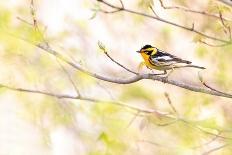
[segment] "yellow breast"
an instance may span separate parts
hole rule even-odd
[[[149,63],[149,55],[145,54],[146,53],[141,53],[141,55],[143,58],[147,67],[155,69],[157,68],[153,68],[155,67]]]
[[[141,53],[141,57],[142,56],[147,67],[151,69],[162,70],[164,69],[158,66],[152,65],[149,61],[149,55],[145,54],[146,53]]]

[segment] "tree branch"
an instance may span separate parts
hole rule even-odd
[[[68,71],[68,69],[67,71],[64,65],[63,67],[63,64],[57,59],[56,58],[57,62],[61,68],[68,78],[73,87],[75,91],[78,96],[81,96],[80,92],[77,87],[74,81]]]
[[[188,126],[192,128],[200,131],[208,135],[216,136],[219,138],[223,139],[227,139],[231,140],[231,138],[229,137],[222,136],[218,134],[216,134],[212,132],[206,131],[199,127],[194,125],[190,122],[184,119],[178,117],[168,112],[165,112],[154,109],[146,109],[137,107],[123,103],[118,101],[110,100],[102,100],[94,98],[81,96],[79,95],[75,96],[63,94],[59,94],[43,91],[39,90],[35,90],[22,88],[17,88],[9,86],[2,84],[0,84],[0,87],[8,89],[13,91],[30,93],[37,94],[45,95],[47,96],[54,97],[60,99],[68,99],[81,100],[91,102],[95,102],[112,104],[129,109],[137,112],[136,115],[137,117],[141,113],[151,115],[149,114],[153,114],[167,118],[173,119],[172,120],[171,122],[165,123],[159,124],[161,123],[155,123],[156,125],[161,126],[167,126],[177,122],[177,121],[181,121],[182,122]]]
[[[104,76],[98,74],[87,70],[83,68],[79,65],[73,62],[66,58],[61,54],[51,48],[47,41],[44,39],[44,42],[36,45],[25,39],[19,38],[24,41],[25,41],[50,54],[61,60],[67,64],[71,66],[77,70],[82,72],[90,76],[103,81],[120,84],[129,84],[134,83],[143,79],[148,79],[156,81],[164,82],[179,87],[192,91],[197,92],[218,96],[229,98],[232,98],[232,95],[227,93],[220,92],[209,88],[200,87],[192,85],[187,84],[179,81],[167,79],[166,77],[163,77],[151,74],[139,74],[129,69],[113,59],[106,51],[104,46],[100,43],[99,46],[110,59],[115,63],[124,69],[131,73],[135,74],[135,75],[125,79],[126,78],[117,78],[117,79]],[[108,3],[103,0],[97,0],[111,7],[118,9],[122,9],[128,12],[129,12],[150,17],[150,18],[159,19],[157,20],[161,19],[148,15],[142,13],[138,13],[133,11],[128,10],[124,8],[117,7]],[[34,11],[32,11],[33,18],[36,24],[36,26],[34,23],[34,27],[37,27],[38,31],[37,23]],[[31,1],[33,5],[33,0]],[[41,36],[44,38],[43,35]]]
[[[119,63],[110,56],[107,51],[104,45],[99,41],[98,44],[99,47],[109,59],[113,62],[127,71],[133,74],[137,75],[139,74],[131,70]]]
[[[225,144],[222,145],[212,149],[202,154],[203,155],[208,155],[221,149],[226,147],[230,145],[229,143]]]
[[[165,19],[154,16],[140,12],[124,8],[116,6],[107,2],[104,0],[95,0],[101,3],[114,9],[126,12],[133,14],[138,15],[149,18],[157,20],[170,25],[181,28],[188,31],[193,32],[199,35],[207,38],[213,40],[221,42],[230,44],[232,42],[229,40],[230,41],[222,39],[212,36],[209,35],[204,33],[197,30],[192,27],[187,27],[170,21],[166,20]]]
[[[165,6],[163,2],[163,0],[159,0],[159,1],[161,5],[161,7],[163,7],[165,9],[174,9],[183,11],[193,13],[199,14],[210,17],[215,18],[219,20],[221,20],[221,18],[226,21],[231,21],[231,19],[226,19],[228,18],[221,17],[217,15],[213,14],[203,11],[192,10],[192,9],[180,6]]]
[[[187,84],[182,82],[169,79],[163,77],[150,74],[141,74],[132,76],[128,78],[122,78],[124,79],[117,78],[117,79],[104,76],[98,74],[87,70],[81,67],[81,66],[74,63],[65,58],[65,57],[49,47],[48,44],[43,44],[45,45],[33,45],[52,55],[58,58],[71,66],[76,69],[88,75],[97,79],[102,80],[108,82],[119,84],[129,84],[134,83],[143,79],[148,79],[156,81],[164,82],[179,87],[192,91],[211,95],[224,97],[228,98],[232,98],[232,95],[227,93],[223,93],[212,90],[208,88],[200,87]]]
[[[92,102],[109,103],[117,105],[123,107],[125,107],[132,110],[137,111],[141,113],[148,114],[157,114],[161,116],[170,118],[174,118],[176,117],[167,112],[163,112],[153,109],[144,109],[129,105],[118,101],[108,100],[102,100],[94,98],[81,96],[80,95],[72,96],[74,95],[61,94],[53,93],[39,90],[35,90],[22,88],[17,88],[9,86],[2,84],[0,84],[1,89],[2,88],[5,88],[14,91],[23,92],[36,94],[47,95],[45,96],[55,97],[61,99],[61,98],[65,99],[69,99],[82,100]]]
[[[61,54],[54,50],[45,42],[46,43],[36,45],[25,39],[16,37],[46,52],[54,56],[71,66],[75,69],[84,73],[92,77],[100,80],[117,84],[129,84],[134,83],[143,79],[149,79],[155,81],[163,82],[182,88],[192,91],[202,93],[211,95],[215,96],[219,96],[227,98],[232,98],[232,95],[227,93],[223,93],[212,90],[208,88],[201,87],[187,84],[183,82],[170,79],[168,79],[165,77],[158,76],[153,74],[140,74],[136,75],[126,78],[112,78],[104,76],[98,74],[87,70],[83,68],[79,65],[71,61],[70,61]]]

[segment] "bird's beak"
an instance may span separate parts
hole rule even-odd
[[[137,53],[141,53],[141,49],[140,51],[136,51]]]

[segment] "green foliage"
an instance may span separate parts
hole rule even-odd
[[[74,77],[78,78],[81,82],[81,84],[89,86],[92,85],[96,84],[96,79],[95,79],[88,75],[84,73],[80,72],[76,72],[74,76]]]
[[[98,140],[101,141],[105,144],[106,148],[106,152],[104,154],[114,155],[121,154],[127,149],[126,144],[122,142],[123,141],[117,138],[119,137],[114,137],[113,133],[112,135],[111,133],[110,135],[104,132],[102,132],[99,136]]]
[[[202,45],[198,45],[200,46],[197,46],[196,51],[197,56],[200,58],[205,58],[203,57],[207,56],[208,51],[206,47]]]
[[[56,100],[49,98],[40,99],[40,102],[34,102],[29,99],[28,99],[24,97],[28,95],[27,94],[23,95],[23,97],[21,93],[21,96],[19,96],[23,99],[25,108],[28,113],[25,113],[25,118],[27,118],[32,121],[38,123],[38,125],[42,122],[47,121],[52,124],[53,127],[61,125],[67,125],[71,123],[73,123],[73,118],[72,114],[68,109],[73,106],[67,104],[70,104],[68,103],[63,103],[57,104]]]
[[[215,3],[212,1],[210,1],[209,6],[210,6],[208,11],[213,13],[217,13],[221,12],[222,13],[226,13],[231,12],[231,8],[229,6],[221,4],[222,3]]]
[[[1,32],[8,27],[9,27],[12,17],[12,15],[10,11],[6,10],[0,6],[1,11],[0,18],[0,32]]]
[[[115,105],[113,105],[110,103],[96,103],[95,105],[94,103],[93,110],[96,114],[98,116],[100,115],[108,117],[107,116],[111,117],[110,116],[110,114],[115,114],[120,111],[122,110],[119,106]]]
[[[90,19],[94,19],[97,15],[100,9],[101,9],[99,3],[95,3],[97,4],[94,4],[93,10],[92,8],[93,13]]]
[[[141,8],[147,9],[151,8],[149,7],[151,6],[154,4],[153,0],[139,0],[137,5]]]
[[[127,100],[132,100],[136,99],[136,100],[140,99],[150,102],[148,103],[152,103],[153,102],[156,95],[153,92],[151,95],[151,91],[148,91],[150,90],[143,88],[145,87],[141,87],[137,85],[135,85],[128,87],[129,88],[123,90],[123,93],[122,93],[120,98],[123,100],[129,101]]]
[[[216,116],[214,117],[213,115],[212,117],[202,120],[196,122],[193,124],[197,125],[202,126],[200,127],[211,129],[211,131],[214,130],[215,132],[215,129],[219,129],[219,126],[218,125]],[[216,132],[215,134],[217,134]]]

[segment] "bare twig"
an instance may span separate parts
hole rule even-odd
[[[218,139],[218,137],[221,133],[220,131],[219,133],[212,138],[212,139],[207,142],[197,146],[191,147],[193,149],[201,148],[202,147],[210,144]]]
[[[226,40],[212,36],[209,35],[192,28],[193,27],[188,27],[169,21],[162,18],[158,18],[158,17],[147,14],[140,12],[124,8],[116,6],[112,4],[107,2],[104,0],[96,0],[99,2],[114,9],[119,10],[133,14],[138,15],[149,18],[157,20],[170,25],[181,28],[188,31],[193,32],[199,35],[207,38],[210,39],[221,42],[226,43],[231,43],[231,41]]]
[[[176,113],[178,116],[178,113],[176,109],[173,105],[170,98],[169,94],[166,92],[164,94],[168,102],[168,103],[172,109],[174,113]]]
[[[29,22],[24,19],[23,19],[20,17],[15,17],[22,22],[27,24],[31,26],[33,26],[33,24]]]
[[[112,95],[112,93],[107,89],[109,88],[106,88],[103,84],[102,86],[101,81],[96,81],[96,84],[106,92],[112,100],[116,98]]]
[[[75,83],[72,79],[71,75],[69,73],[66,69],[58,59],[57,60],[56,58],[57,62],[63,71],[67,76],[75,91],[77,95],[77,96],[81,96],[80,92],[77,87]]]
[[[137,112],[132,118],[129,122],[126,128],[129,128],[131,125],[133,123],[140,113],[140,111],[137,111]]]
[[[225,23],[224,19],[223,18],[222,13],[223,12],[219,11],[220,20],[225,29],[224,28],[225,32],[226,33],[227,33],[229,37],[230,41],[231,39],[231,29],[229,25]]]
[[[229,43],[217,44],[212,44],[202,40],[197,41],[201,43],[202,43],[208,46],[215,47],[224,47],[229,45]]]
[[[169,149],[173,149],[176,148],[172,146],[168,146],[165,144],[166,145],[159,144],[159,143],[148,140],[138,140],[138,142],[145,143],[147,143],[153,145],[157,147],[161,147]]]
[[[34,4],[34,0],[31,0],[30,11],[31,9],[31,15],[33,19],[33,24],[32,24],[34,28],[38,31],[44,42],[48,47],[49,45],[49,44],[46,40],[42,32],[41,32],[39,27],[38,24],[36,16],[36,12]],[[67,76],[69,80],[74,88],[77,94],[77,96],[80,96],[81,95],[78,89],[75,84],[75,83],[72,79],[69,73],[68,72],[59,60],[56,57],[56,60],[59,65]]]
[[[231,19],[226,19],[228,18],[221,17],[217,15],[209,13],[205,11],[201,11],[193,10],[192,9],[181,6],[165,6],[163,2],[163,0],[159,0],[159,1],[161,5],[161,7],[163,7],[165,9],[174,9],[183,11],[193,13],[199,14],[210,17],[215,18],[220,20],[220,18],[223,18],[223,20],[230,21],[232,21]]]
[[[154,142],[147,140],[138,140],[138,142],[143,143],[147,143],[153,145],[157,147],[162,147],[166,148],[167,146],[166,145],[162,145],[156,142]]]
[[[34,28],[38,33],[42,39],[44,43],[48,44],[48,43],[45,38],[43,33],[41,32],[39,27],[38,24],[36,16],[36,12],[34,4],[34,0],[31,0],[30,6],[30,10],[33,21],[33,26]]]
[[[216,134],[212,132],[208,131],[204,129],[200,126],[196,125],[193,125],[191,122],[184,119],[180,119],[179,117],[179,121],[183,122],[183,123],[192,128],[200,131],[208,135],[215,136],[216,136],[221,139],[225,139],[232,140],[232,137],[228,137],[218,134]],[[223,133],[222,132],[217,130],[218,129],[213,129],[219,133]]]
[[[231,144],[226,143],[228,144],[224,144],[218,147],[212,149],[202,154],[203,155],[208,155],[214,152],[226,147],[230,145]]]
[[[119,0],[121,4],[121,7],[124,8],[124,5],[122,0]]]
[[[75,99],[80,98],[77,96],[75,96],[63,94],[57,94],[49,92],[42,91],[38,90],[34,90],[22,88],[16,88],[2,84],[0,84],[1,89],[2,88],[6,88],[14,91],[25,92],[37,94],[40,94],[53,97],[60,98]]]
[[[154,9],[151,5],[149,6],[153,13],[157,18],[160,18],[156,12],[155,11]]]
[[[38,24],[37,23],[35,10],[34,6],[34,2],[35,1],[31,0],[30,9],[33,20],[33,24],[35,28],[38,28]]]
[[[162,127],[171,125],[177,122],[178,120],[178,118],[177,118],[173,120],[165,123],[153,123],[157,126],[162,126]]]
[[[108,11],[101,9],[97,10],[103,13],[108,14],[116,13],[122,11],[121,9],[117,9],[112,11]],[[94,10],[94,9],[93,8],[93,10]],[[95,11],[96,11],[96,10],[95,9]]]
[[[11,90],[21,92],[25,92],[29,93],[38,94],[44,95],[52,97],[68,99],[75,99],[87,101],[92,102],[108,103],[113,104],[130,109],[136,111],[140,113],[149,114],[157,114],[161,116],[171,118],[175,118],[174,116],[169,113],[156,110],[157,109],[144,109],[137,107],[126,104],[118,101],[108,100],[104,100],[88,97],[81,96],[77,95],[77,96],[63,94],[59,94],[43,91],[39,90],[35,90],[22,88],[17,88],[9,86],[2,84],[0,84],[1,89],[2,88],[5,88]]]
[[[104,43],[98,42],[98,45],[99,47],[109,59],[113,62],[127,71],[133,74],[137,75],[139,74],[129,69],[123,65],[114,60],[108,53],[106,50],[105,46],[102,44]]]
[[[218,90],[214,88],[213,88],[207,84],[206,83],[203,79],[203,78],[200,74],[200,72],[198,72],[198,77],[200,81],[203,85],[211,90],[212,90],[219,93],[225,93],[223,92]]]

